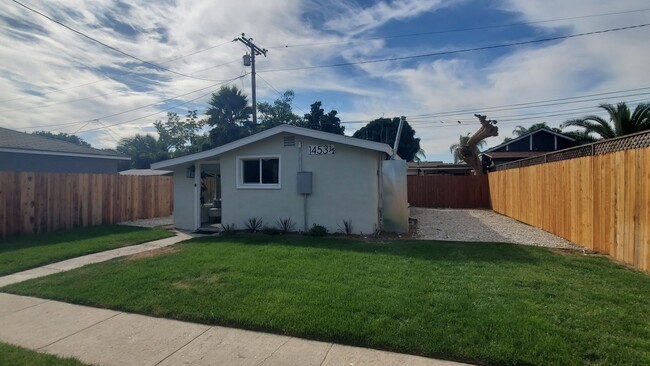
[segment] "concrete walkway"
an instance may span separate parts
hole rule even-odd
[[[215,326],[211,326],[77,305],[31,297],[0,293],[0,341],[51,354],[74,357],[88,363],[102,365],[248,365],[263,366],[278,365],[288,366],[297,365],[336,366],[385,365],[448,366],[464,364],[376,350],[308,340],[293,337]],[[131,255],[168,246],[192,238],[186,234],[177,232],[177,236],[146,243],[88,255],[5,276],[0,278],[0,287],[34,278],[40,277],[119,257]]]
[[[106,261],[111,259],[135,254],[172,245],[193,238],[189,235],[181,232],[176,232],[176,236],[140,244],[115,249],[82,256],[32,269],[0,277],[0,287],[24,281],[35,278],[46,276],[54,273],[66,271],[84,266],[84,265]]]
[[[308,340],[298,338],[230,328],[197,324],[76,305],[30,297],[0,293],[0,341],[59,356],[74,357],[84,362],[102,365],[200,365],[265,366],[276,365],[291,366],[295,365],[334,366],[388,365],[441,366],[464,365],[459,363],[431,359],[415,356]]]

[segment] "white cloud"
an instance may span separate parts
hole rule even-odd
[[[222,0],[132,1],[126,11],[111,0],[93,1],[67,0],[37,3],[35,7],[92,36],[138,57],[158,63],[227,42],[222,46],[165,64],[170,69],[208,79],[231,79],[245,72],[239,60],[245,51],[243,45],[231,41],[243,31],[261,46],[269,48],[268,58],[258,58],[258,70],[267,70],[382,58],[432,51],[423,44],[405,49],[389,48],[380,40],[352,44],[330,43],[355,38],[394,22],[412,21],[420,15],[461,4],[466,1],[433,0],[381,1],[364,8],[353,2],[337,0],[324,4],[309,0],[283,0],[262,2],[255,0],[228,1]],[[418,59],[417,63],[389,62],[348,67],[259,74],[278,90],[294,89],[297,95],[338,92],[351,102],[354,108],[338,111],[343,120],[369,120],[382,116],[415,115],[518,103],[640,87],[650,86],[648,28],[570,39],[547,44],[509,49],[507,55],[494,60],[473,58],[460,54],[454,59]],[[96,70],[107,67],[127,71],[136,61],[109,50],[11,3],[2,3],[0,12],[11,19],[28,21],[47,31],[47,35],[34,33],[33,29],[0,28],[0,76],[1,100],[23,98],[0,104],[0,123],[10,128],[25,129],[34,126],[89,120],[142,106],[215,84],[158,71],[160,80],[150,84],[151,92],[135,92],[130,84],[110,79],[94,83],[105,76]],[[645,1],[628,0],[623,4],[605,1],[508,1],[500,2],[501,8],[510,12],[521,21],[537,21],[646,8]],[[472,110],[458,115],[412,121],[429,159],[451,159],[448,148],[462,134],[473,133],[477,127]],[[535,24],[542,32],[585,32],[646,22],[647,11],[616,16],[592,17]],[[111,128],[114,136],[104,131],[83,134],[95,147],[113,147],[117,138],[151,131],[151,122],[166,118],[164,113]],[[518,124],[530,124],[544,121],[523,119],[535,109],[489,112],[490,117],[500,117],[500,137],[489,139],[490,146],[499,143]],[[99,23],[108,14],[123,24],[145,31],[133,39]],[[154,113],[163,108],[151,106],[137,111],[101,120],[106,126]],[[55,128],[67,132],[104,127],[96,121]],[[258,79],[258,100],[276,99],[277,93]],[[40,96],[28,96],[25,90],[41,91],[64,90]],[[185,102],[209,90],[205,90],[178,99]],[[318,43],[315,47],[270,47]],[[463,48],[461,43],[439,46],[445,49]],[[563,120],[562,116],[547,119],[554,126]],[[349,134],[362,125],[351,124],[346,127]],[[102,94],[106,96],[72,102],[68,101]],[[248,77],[242,85],[249,93]],[[566,108],[598,104],[593,102]],[[334,101],[322,100],[328,107]],[[207,96],[196,102],[206,103]]]

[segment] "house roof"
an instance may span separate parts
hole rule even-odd
[[[118,172],[118,174],[123,175],[148,176],[159,176],[172,175],[174,171],[166,170],[143,169],[128,169],[130,170],[126,170]]]
[[[114,152],[101,150],[64,141],[49,137],[31,134],[0,127],[0,152],[8,152],[32,154],[38,154],[95,158],[125,160],[130,160],[129,157],[119,155]]]
[[[541,128],[525,134],[514,139],[508,141],[501,144],[488,149],[481,153],[486,153],[491,152],[504,147],[508,145],[529,137],[530,136],[539,133],[548,133],[567,140],[571,141],[575,141],[575,139],[557,132],[551,130],[546,128]]]
[[[243,146],[248,145],[281,133],[287,133],[329,141],[376,151],[383,152],[389,155],[393,155],[393,149],[386,144],[326,132],[283,124],[278,126],[238,140],[218,147],[213,149],[151,164],[151,169],[157,169],[166,168],[183,164],[216,156]]]

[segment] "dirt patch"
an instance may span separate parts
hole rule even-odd
[[[130,255],[124,258],[127,260],[138,260],[162,255],[166,255],[175,253],[181,250],[175,247],[164,247],[162,248],[156,249],[142,252]]]

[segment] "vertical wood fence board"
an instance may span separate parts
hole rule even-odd
[[[173,191],[172,177],[146,177],[93,174],[15,172],[0,172],[0,237],[44,233],[71,228],[130,220],[134,219],[134,213],[140,218],[147,218],[171,215]]]
[[[416,207],[461,208],[490,208],[490,196],[489,185],[487,176],[407,176],[408,201],[410,205]],[[169,196],[164,204],[168,207],[172,207],[172,200]],[[167,185],[173,190],[171,177],[164,177],[169,179]]]
[[[615,259],[645,271],[650,271],[650,148],[646,147],[531,166],[497,171],[489,174],[489,192],[493,210],[521,221],[543,229],[584,246],[609,255]]]

